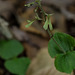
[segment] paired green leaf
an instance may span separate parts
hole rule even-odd
[[[17,56],[21,53],[23,52],[23,47],[20,42],[16,41],[18,40],[12,40],[8,41],[2,40],[4,41],[0,41],[0,57],[4,59],[9,59]]]
[[[28,23],[25,27],[27,28],[33,24],[35,22],[33,21],[28,20],[29,25]]]
[[[6,69],[10,72],[14,74],[21,75],[26,75],[26,72],[28,68],[30,63],[30,59],[22,57],[23,58],[18,58],[6,61],[5,64]]]
[[[56,69],[60,71],[61,72],[70,73],[74,70],[72,69],[75,69],[75,51],[73,51],[75,46],[75,39],[71,36],[67,34],[63,33],[55,33],[54,35],[49,42],[48,47],[48,51],[50,55],[52,58],[56,57],[55,61],[55,65]]]
[[[46,31],[48,29],[48,25],[49,25],[49,29],[52,30],[53,30],[52,23],[51,25],[50,15],[48,13],[46,21],[43,27]]]
[[[63,52],[65,52],[65,53],[69,51],[73,51],[75,46],[75,39],[72,36],[69,35],[64,33],[59,33],[59,32],[54,34],[53,38],[51,38],[51,40],[49,41],[49,43],[48,43],[48,51],[51,57],[53,58],[56,57],[58,54],[64,54]],[[53,39],[55,39],[55,41]],[[55,42],[56,41],[56,42]]]
[[[75,51],[71,52],[67,52],[64,56],[64,54],[58,55],[55,60],[55,65],[56,69],[60,71],[61,72],[70,73],[74,70],[72,69],[75,69]]]

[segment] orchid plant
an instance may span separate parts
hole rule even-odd
[[[56,32],[55,34],[52,33],[53,27],[52,26],[51,19],[50,19],[53,14],[47,14],[43,9],[41,4],[41,0],[35,0],[34,2],[26,4],[25,6],[29,7],[33,5],[37,6],[36,7],[35,9],[35,13],[36,17],[35,15],[34,20],[30,21],[31,20],[28,20],[28,24],[24,27],[28,27],[27,28],[32,25],[35,21],[36,20],[40,20],[44,22],[43,28],[47,31],[50,37],[50,40],[48,44],[48,51],[51,57],[56,59],[54,60],[56,61],[54,61],[56,69],[61,72],[62,72],[66,73],[71,74],[71,73],[75,68],[75,53],[74,49],[75,45],[75,39],[71,36],[65,33],[60,32]],[[38,13],[37,10],[40,9],[40,13],[42,13],[44,18],[45,19],[40,18]]]

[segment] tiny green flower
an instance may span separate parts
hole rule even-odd
[[[53,30],[53,29],[50,18],[50,14],[48,14],[47,17],[46,21],[43,27],[46,31],[48,28],[49,25],[49,29],[52,30]]]
[[[28,23],[25,27],[27,28],[33,24],[34,23],[34,19],[33,21],[28,20],[29,25]]]

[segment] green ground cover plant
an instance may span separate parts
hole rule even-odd
[[[5,61],[4,65],[7,70],[13,74],[20,75],[25,75],[27,70],[30,63],[30,59],[26,57],[18,57],[18,55],[20,55],[23,51],[24,49],[20,42],[16,40],[1,40],[0,43],[0,59],[1,57],[4,61],[5,59]]]
[[[44,22],[43,28],[47,31],[50,37],[50,40],[48,44],[48,51],[51,57],[54,58],[55,58],[55,66],[58,71],[66,73],[71,74],[71,73],[75,68],[75,53],[74,49],[75,45],[75,39],[71,36],[65,33],[59,32],[54,33],[56,34],[52,34],[52,31],[53,29],[50,17],[51,16],[54,14],[47,14],[43,9],[41,4],[41,0],[35,0],[34,2],[26,4],[25,6],[29,7],[33,5],[35,5],[36,6],[35,11],[35,15],[36,15],[34,19],[35,20],[30,21],[29,19],[28,21],[28,25],[24,26],[28,28],[30,26],[37,20],[40,20]],[[40,9],[40,13],[43,14],[44,19],[40,18],[38,13],[37,10]]]

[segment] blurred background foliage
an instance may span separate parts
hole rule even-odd
[[[23,62],[29,60],[29,64],[31,59],[31,64],[29,66],[27,71],[27,75],[68,75],[59,72],[55,69],[53,63],[54,59],[51,59],[49,55],[48,54],[47,50],[48,44],[49,39],[50,39],[48,34],[43,28],[43,24],[41,21],[37,21],[32,24],[33,25],[28,28],[25,28],[25,25],[29,23],[27,23],[28,18],[30,20],[34,19],[35,14],[34,11],[35,6],[29,7],[31,8],[24,7],[24,5],[33,1],[35,0],[0,0],[0,75],[14,75],[12,71],[10,71],[6,70],[10,68],[12,67],[7,67],[7,69],[4,66],[5,63],[7,59],[11,59],[7,62],[7,66],[9,62],[13,60],[13,63],[10,64],[13,64],[16,59],[16,62],[22,59]],[[63,32],[67,33],[75,37],[75,0],[42,0],[42,6],[45,11],[45,12],[53,14],[53,16],[51,18],[52,23],[54,28],[53,33],[57,32],[55,31]],[[23,71],[26,65],[24,63],[20,62],[25,65],[21,65],[21,67],[23,70],[19,69],[17,72],[21,71],[21,73],[26,73]],[[41,18],[43,18],[42,14],[39,12],[40,8],[39,10],[38,8],[38,13]],[[24,57],[25,58],[27,57],[28,59],[24,61]],[[47,71],[52,70],[49,72]],[[16,71],[15,73],[17,74]],[[21,75],[20,72],[19,74]]]

